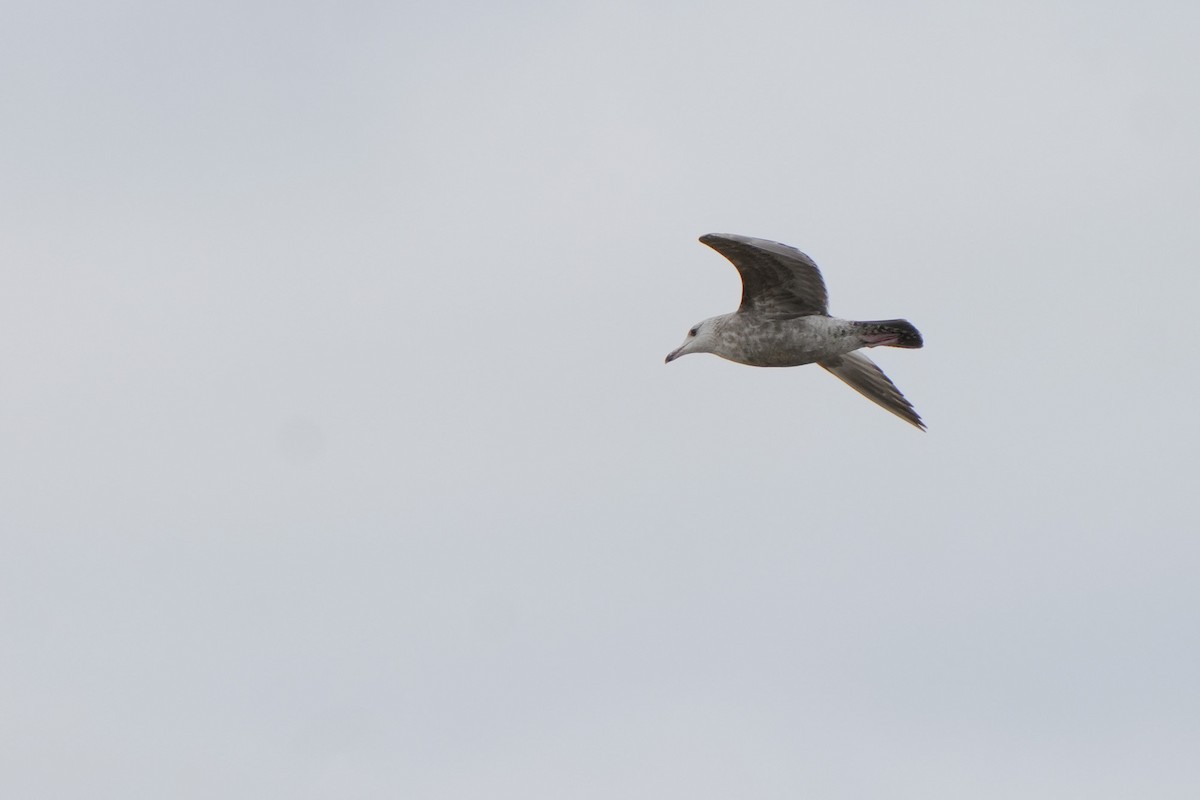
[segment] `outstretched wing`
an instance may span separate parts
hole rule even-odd
[[[767,240],[730,234],[706,234],[699,240],[723,255],[736,267],[742,278],[743,292],[739,311],[802,316],[811,315],[827,315],[827,292],[818,267],[806,254],[794,248]]]
[[[836,358],[817,362],[824,368],[866,397],[882,407],[924,431],[926,426],[909,402],[878,366],[867,357],[858,352],[852,352]]]

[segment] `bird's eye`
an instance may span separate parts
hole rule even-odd
[[[688,336],[692,337],[696,336],[698,331],[698,327],[695,327],[690,330]]]

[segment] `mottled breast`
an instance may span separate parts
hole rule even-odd
[[[715,353],[729,360],[753,366],[768,367],[789,367],[812,363],[844,354],[861,346],[861,341],[850,322],[821,315],[784,318],[738,313],[729,318],[720,335],[721,348]]]

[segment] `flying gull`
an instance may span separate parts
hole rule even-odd
[[[828,316],[827,293],[820,271],[811,258],[795,248],[767,240],[731,234],[707,234],[699,240],[727,258],[740,273],[744,289],[738,311],[710,318],[692,327],[683,345],[666,356],[666,363],[686,354],[708,352],[738,363],[762,367],[791,367],[815,362],[872,401],[924,431],[925,426],[911,404],[879,368],[858,349],[879,346],[922,348],[922,335],[907,320],[851,321]]]

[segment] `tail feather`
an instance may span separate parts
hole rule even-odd
[[[875,346],[879,345],[914,349],[923,347],[923,340],[919,331],[908,320],[898,319],[893,320],[858,322],[868,346]]]

